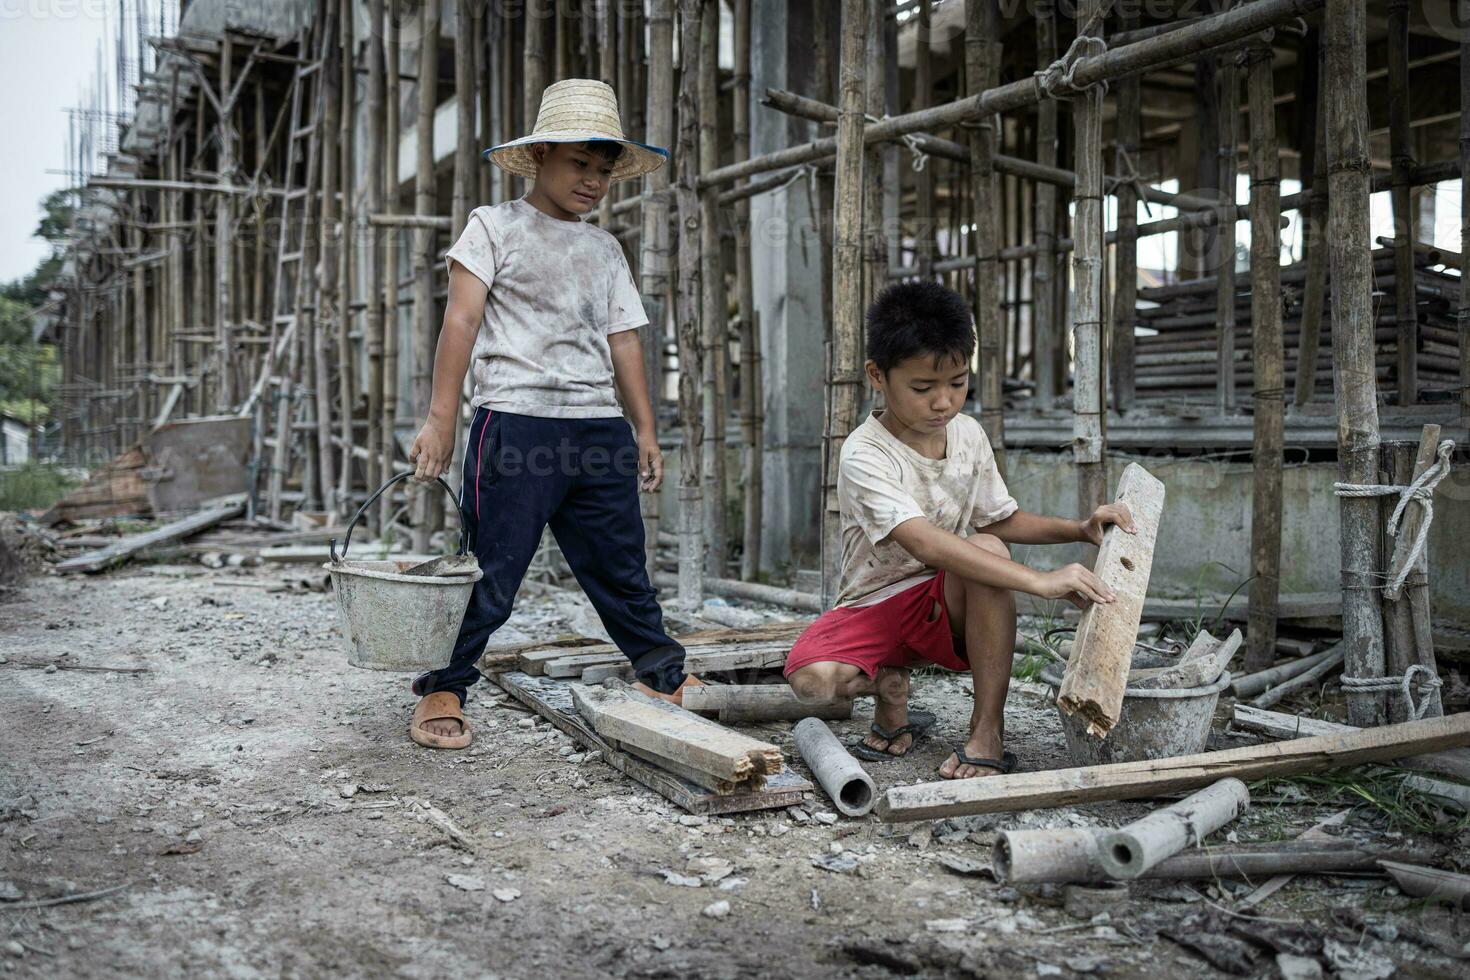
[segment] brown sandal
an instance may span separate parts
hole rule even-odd
[[[410,729],[410,737],[417,743],[428,748],[459,749],[467,747],[472,741],[472,731],[462,712],[458,697],[450,691],[439,691],[423,697],[415,707]],[[459,722],[462,732],[455,736],[443,736],[427,731],[422,727],[427,721],[452,720]]]

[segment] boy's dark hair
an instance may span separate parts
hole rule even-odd
[[[887,372],[906,359],[925,354],[933,356],[936,367],[948,356],[968,364],[974,350],[976,340],[971,311],[966,301],[955,292],[931,280],[895,284],[884,289],[872,303],[866,314],[867,355],[881,371]]]
[[[601,157],[609,163],[615,163],[619,160],[625,149],[623,144],[614,140],[588,140],[581,145],[583,149]]]

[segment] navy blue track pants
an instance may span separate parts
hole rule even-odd
[[[515,596],[548,523],[567,562],[614,642],[633,664],[638,678],[658,691],[673,692],[684,679],[684,649],[664,631],[661,609],[645,569],[645,538],[638,498],[638,448],[626,418],[568,419],[533,417],[480,408],[475,413],[465,450],[461,501],[483,577],[475,584],[449,666],[419,676],[412,686],[418,695],[451,690],[464,702],[467,689],[481,676],[475,666],[490,637],[510,616]]]

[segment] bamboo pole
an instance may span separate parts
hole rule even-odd
[[[761,398],[762,359],[756,326],[752,269],[752,235],[749,200],[745,199],[736,204],[736,288],[739,306],[741,367],[740,385],[741,405],[741,427],[745,445],[742,479],[744,497],[740,579],[750,582],[758,576],[761,564],[761,537],[763,522],[763,406]],[[734,27],[734,78],[733,149],[736,162],[749,158],[750,149],[751,0],[736,0]]]
[[[1125,414],[1132,408],[1134,400],[1135,344],[1134,340],[1137,291],[1137,224],[1138,196],[1131,182],[1124,180],[1117,187],[1117,241],[1114,253],[1116,272],[1114,290],[1114,308],[1110,374],[1113,406],[1121,414]],[[1115,171],[1124,177],[1137,173],[1142,139],[1141,80],[1131,76],[1119,84],[1115,126]],[[1124,30],[1137,27],[1137,16],[1128,16],[1123,19]]]
[[[1055,237],[1057,191],[1049,183],[1038,183],[1035,190],[1035,233],[1033,331],[1035,354],[1036,401],[1044,408],[1050,408],[1061,392],[1062,380],[1056,372],[1057,351],[1062,344],[1056,310],[1056,291],[1054,283],[1056,266]],[[1051,99],[1042,99],[1037,108],[1036,153],[1038,165],[1050,168],[1056,166],[1058,150],[1058,103]],[[1056,10],[1052,0],[1041,0],[1036,9],[1037,68],[1043,69],[1056,60]]]
[[[1235,263],[1236,229],[1234,221],[1228,219],[1236,210],[1238,161],[1239,85],[1234,53],[1226,52],[1220,59],[1215,73],[1218,84],[1216,123],[1218,132],[1216,180],[1221,202],[1221,220],[1217,223],[1213,237],[1217,283],[1217,319],[1216,406],[1219,414],[1229,414],[1236,409],[1234,365],[1233,357],[1236,329],[1235,297],[1236,287]],[[1218,9],[1228,9],[1232,0],[1217,0]],[[1254,222],[1256,200],[1253,196],[1251,213]],[[1273,240],[1278,240],[1274,226],[1271,230]]]
[[[643,344],[651,404],[656,411],[662,395],[662,363],[670,279],[670,164],[653,171],[644,178],[639,270],[642,301],[650,322],[644,330]],[[672,61],[674,0],[652,0],[648,21],[647,141],[656,146],[669,146],[673,140],[673,66]],[[657,545],[661,506],[659,494],[647,494],[642,497],[647,571],[651,578],[656,570]]]
[[[1367,138],[1365,0],[1328,0],[1324,20],[1326,128],[1330,186],[1328,235],[1333,318],[1334,394],[1337,407],[1339,479],[1352,484],[1378,483],[1379,432],[1374,364],[1368,180],[1370,165]],[[1381,566],[1376,499],[1342,496],[1339,504],[1343,634],[1347,650],[1345,674],[1358,677],[1381,677],[1384,667],[1383,628],[1377,576]],[[1361,728],[1379,724],[1383,716],[1383,695],[1353,689],[1348,692],[1349,722]]]
[[[997,466],[1004,472],[1005,460],[1003,400],[1004,360],[1004,317],[1000,304],[1000,266],[998,256],[1002,204],[993,165],[998,142],[999,116],[993,113],[982,115],[969,137],[972,208],[970,213],[976,263],[973,313],[978,336],[980,420],[993,449]],[[999,13],[995,0],[966,0],[965,47],[965,75],[967,92],[980,93],[993,89],[999,80]]]
[[[833,104],[837,102],[835,77],[837,65],[833,52],[831,24],[840,22],[839,0],[813,0],[812,21],[814,32],[813,57],[814,89],[817,99]],[[835,223],[835,174],[833,169],[824,167],[818,170],[816,177],[817,204],[816,217],[820,239],[820,256],[822,310],[833,310],[833,266]],[[833,318],[823,317],[823,348],[829,355],[832,341]]]
[[[1460,368],[1460,417],[1470,417],[1470,275],[1462,275],[1457,315],[1459,334]],[[1462,31],[1460,47],[1460,104],[1462,108],[1470,105],[1470,31]],[[1459,140],[1459,161],[1462,174],[1470,173],[1470,112],[1462,111],[1460,115]],[[1461,191],[1461,255],[1470,257],[1470,195]],[[1458,0],[1457,9],[1460,24],[1470,23],[1470,0]]]
[[[1323,54],[1318,29],[1314,28],[1308,33],[1313,42],[1305,47],[1301,56],[1307,60],[1306,70],[1310,79],[1312,126],[1307,132],[1307,142],[1302,157],[1302,175],[1311,182],[1306,206],[1303,210],[1307,267],[1298,350],[1298,363],[1315,363],[1320,348],[1321,324],[1327,289],[1328,250],[1325,234],[1328,212],[1328,184],[1325,142],[1326,111],[1323,103],[1325,93],[1320,84]],[[1297,372],[1292,406],[1299,408],[1312,401],[1315,387],[1315,372]],[[1303,86],[1305,100],[1308,86]]]
[[[332,332],[343,312],[338,289],[338,251],[341,241],[338,182],[341,175],[339,158],[342,88],[340,39],[337,22],[347,9],[343,0],[329,0],[324,36],[325,56],[320,70],[324,95],[323,111],[313,121],[321,148],[321,243],[313,351],[313,359],[319,482],[323,510],[334,515],[342,506],[337,493],[337,476],[332,427],[332,404],[330,378]],[[343,466],[350,465],[350,460],[344,457]],[[344,352],[339,349],[336,353],[339,360]]]
[[[1395,229],[1395,273],[1400,282],[1412,281],[1414,264],[1415,221],[1410,191],[1410,174],[1415,163],[1412,146],[1409,65],[1409,0],[1388,0],[1388,96],[1390,153],[1393,185],[1391,195]],[[1414,291],[1401,289],[1395,291],[1395,307],[1398,319],[1397,402],[1400,406],[1414,405],[1418,402],[1417,319],[1414,314]]]
[[[547,18],[557,16],[555,10],[548,14],[547,7],[553,0],[527,0],[524,21],[524,82],[522,106],[523,131],[530,132],[538,113],[542,91],[549,85],[547,55]]]
[[[1410,570],[1401,591],[1385,590],[1385,630],[1387,673],[1401,677],[1413,664],[1423,666],[1437,677],[1430,612],[1427,554],[1422,554]],[[1384,445],[1385,469],[1391,482],[1407,487],[1435,462],[1441,429],[1437,424],[1424,425],[1417,447],[1410,443],[1388,443]],[[1423,504],[1415,501],[1406,506],[1391,552],[1390,580],[1403,568],[1423,520]],[[1409,720],[1407,706],[1399,696],[1388,698],[1387,708],[1390,722]],[[1444,712],[1439,688],[1433,688],[1421,696],[1427,701],[1426,716],[1441,716]],[[1381,505],[1386,522],[1399,500],[1396,496],[1382,498]]]
[[[728,551],[726,512],[726,372],[728,352],[727,302],[715,187],[699,190],[699,232],[703,389],[702,393],[703,441],[689,450],[702,453],[702,504],[705,529],[704,575],[712,578],[725,577]],[[700,173],[713,170],[719,163],[718,98],[719,9],[717,0],[708,0],[700,12],[699,52],[691,55],[691,65],[697,70],[698,158]]]
[[[1251,541],[1252,563],[1245,669],[1254,671],[1268,668],[1274,659],[1280,577],[1284,419],[1283,341],[1282,337],[1279,214],[1280,161],[1275,119],[1272,48],[1269,42],[1247,50],[1250,140],[1250,204],[1252,212],[1251,280],[1253,448],[1253,484]],[[1222,113],[1236,114],[1228,99],[1222,101]],[[1234,367],[1234,337],[1225,360]],[[1228,306],[1233,323],[1234,309],[1233,284]],[[1233,67],[1227,85],[1235,86]],[[1234,190],[1233,172],[1228,186]],[[1226,263],[1221,263],[1222,282]]]
[[[495,86],[499,39],[503,23],[502,8],[486,4],[476,4],[473,9],[473,39],[472,77],[478,85],[479,121],[478,137],[481,148],[501,143],[497,116],[498,104]],[[486,164],[477,167],[476,178],[472,183],[473,193],[472,208],[475,203],[490,205],[498,202],[493,189],[494,170],[499,169]]]
[[[215,410],[222,415],[233,410],[233,352],[231,306],[233,293],[234,259],[233,233],[230,195],[220,194],[215,197],[214,236],[215,281],[214,314],[216,333],[218,376],[215,391]],[[230,107],[231,78],[233,57],[231,36],[226,32],[221,36],[218,81],[220,97],[227,101],[221,106],[216,131],[218,146],[217,165],[220,183],[230,183],[235,169],[235,142]]]
[[[340,21],[341,33],[341,95],[340,150],[341,224],[339,253],[337,335],[339,440],[342,456],[338,479],[337,499],[344,510],[350,508],[356,437],[354,424],[357,359],[351,338],[356,272],[356,232],[357,224],[355,110],[356,75],[355,6],[345,1]]]
[[[698,608],[703,602],[704,535],[701,449],[704,437],[699,390],[703,375],[700,336],[700,318],[702,305],[700,240],[703,212],[695,186],[700,162],[696,154],[699,138],[699,73],[697,65],[700,49],[701,21],[709,0],[680,0],[680,73],[677,108],[676,195],[680,231],[677,324],[679,376],[679,412],[683,439],[679,463],[680,539],[678,569],[678,601],[687,608]]]
[[[437,99],[439,13],[437,3],[426,3],[420,8],[417,89],[415,196],[415,213],[422,216],[436,214],[436,185],[433,146],[433,122]],[[432,368],[439,325],[436,321],[433,284],[436,259],[436,232],[420,227],[413,232],[414,249],[412,255],[414,282],[413,318],[411,356],[415,420],[427,420],[432,396]],[[438,524],[440,496],[431,488],[415,487],[415,517],[413,522],[412,545],[417,553],[428,550],[430,533]],[[528,28],[539,21],[534,13],[529,13]]]
[[[455,0],[457,7],[456,33],[453,47],[457,127],[451,193],[451,234],[457,237],[466,227],[479,181],[475,126],[478,88],[475,75],[474,38],[469,29],[481,5],[472,0]],[[453,456],[447,482],[456,489],[462,486],[465,445],[463,435],[467,412],[473,396],[473,372],[466,372],[454,413]],[[452,525],[459,525],[458,508],[446,512]]]
[[[1105,501],[1107,489],[1104,434],[1102,429],[1103,383],[1101,375],[1101,284],[1104,247],[1102,221],[1102,87],[1092,86],[1079,93],[1073,103],[1074,151],[1076,173],[1073,270],[1075,288],[1073,326],[1075,369],[1073,393],[1073,449],[1077,472],[1079,515],[1088,516]],[[1078,36],[1101,38],[1103,19],[1102,0],[1080,0],[1078,8]]]
[[[933,265],[937,247],[935,210],[936,204],[934,170],[927,164],[915,174],[915,217],[914,230],[916,259],[915,263],[920,277],[927,280],[933,277]],[[919,111],[929,106],[933,98],[933,86],[931,24],[931,0],[918,0],[916,10],[914,89],[911,111]]]
[[[365,288],[368,372],[368,440],[367,487],[370,493],[386,480],[391,462],[384,459],[385,431],[383,423],[385,310],[380,285],[385,279],[383,256],[379,247],[383,232],[364,222],[366,256],[366,284]],[[366,99],[367,127],[364,160],[366,183],[365,209],[369,216],[383,211],[385,186],[383,170],[384,156],[397,156],[397,143],[385,143],[385,60],[383,44],[385,25],[385,0],[369,0],[369,30],[366,38],[368,75]],[[385,523],[383,509],[368,515],[370,531],[379,536]]]
[[[835,599],[841,556],[841,522],[836,487],[842,443],[855,426],[862,382],[859,333],[862,322],[863,189],[867,21],[864,0],[841,0],[840,89],[834,215],[832,337],[828,358],[827,399],[823,449],[822,606],[829,609]]]
[[[401,335],[401,321],[398,298],[400,232],[390,229],[384,236],[381,279],[382,306],[384,318],[382,363],[381,478],[385,481],[394,475],[396,455],[396,425],[399,383],[399,342]],[[398,211],[400,194],[399,155],[397,151],[401,138],[400,113],[400,92],[401,52],[399,18],[399,0],[386,0],[388,11],[385,44],[384,110],[383,145],[391,149],[384,154],[383,165],[384,196],[380,209],[390,216]],[[393,520],[393,493],[385,493],[379,500],[378,528],[386,529]]]
[[[863,173],[863,284],[864,310],[886,283],[887,259],[884,222],[885,166],[886,145],[874,143],[865,147],[865,157]],[[887,111],[884,77],[885,0],[867,0],[866,13],[868,21],[865,48],[865,76],[864,101],[867,118],[875,119],[886,115]],[[864,345],[860,335],[859,350]]]

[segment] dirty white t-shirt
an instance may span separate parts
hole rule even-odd
[[[488,295],[472,355],[473,407],[540,417],[571,418],[617,417],[622,414],[616,399],[608,334],[641,326],[648,322],[619,241],[606,230],[580,220],[567,222],[545,214],[522,198],[472,210],[466,227],[445,258],[451,268],[456,261],[488,286]]]
[[[874,412],[846,438],[842,447],[837,483],[842,529],[842,562],[836,606],[864,606],[879,602],[934,576],[938,571],[921,563],[896,542],[883,540],[901,523],[921,516],[940,528],[962,536],[1008,517],[1019,508],[997,470],[991,445],[977,419],[960,413],[947,424],[945,458],[930,460],[889,432]]]

